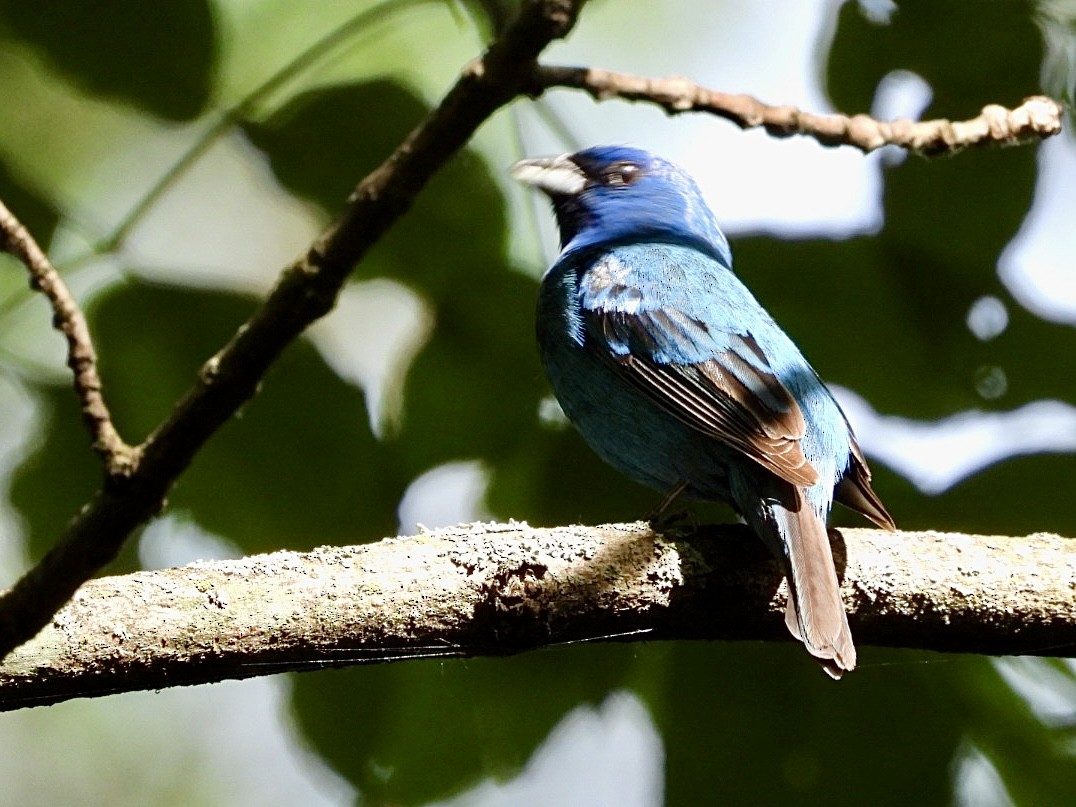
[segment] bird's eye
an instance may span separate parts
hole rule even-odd
[[[637,164],[629,162],[620,162],[612,165],[603,170],[601,176],[602,182],[607,186],[619,187],[632,185],[642,174],[641,168]]]

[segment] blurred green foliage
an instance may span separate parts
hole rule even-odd
[[[510,777],[569,709],[627,687],[647,704],[665,745],[667,803],[907,804],[952,802],[955,757],[971,742],[993,761],[1017,805],[1058,803],[1076,791],[1070,729],[1047,725],[1002,681],[989,660],[862,648],[860,669],[836,687],[808,663],[798,645],[687,644],[571,646],[502,659],[416,662],[297,676],[293,708],[305,736],[318,753],[375,803],[417,804],[462,790],[484,775]],[[406,286],[427,304],[433,332],[405,373],[400,424],[375,436],[363,392],[336,375],[309,341],[291,347],[266,380],[262,393],[202,451],[171,497],[170,507],[250,552],[372,540],[395,531],[397,505],[413,478],[447,461],[478,458],[491,473],[486,505],[497,515],[544,524],[630,519],[640,515],[647,495],[601,464],[572,431],[541,423],[538,412],[547,391],[532,344],[533,277],[508,265],[509,226],[495,166],[474,148],[456,157],[358,269],[357,279],[387,278]],[[1076,399],[1070,367],[1076,344],[1072,328],[1043,322],[1014,302],[993,271],[1000,251],[1016,234],[1029,208],[1035,175],[1035,150],[1026,148],[892,163],[885,169],[884,230],[848,240],[740,238],[733,245],[741,274],[829,379],[853,388],[880,411],[928,420],[971,408],[1006,410],[1039,398]],[[216,87],[237,85],[222,51],[246,72],[241,32],[222,44],[224,14],[202,3],[80,5],[0,3],[0,44],[44,58],[56,82],[174,122],[211,114]],[[1028,4],[903,2],[887,26],[868,22],[854,3],[841,6],[824,76],[837,108],[868,110],[879,79],[895,68],[914,70],[929,82],[935,100],[927,115],[971,116],[987,101],[1010,102],[1037,91],[1042,49]],[[360,52],[346,52],[268,107],[241,112],[234,125],[290,195],[326,217],[427,111],[428,88],[416,88],[411,74],[366,70],[339,81],[348,64],[395,64],[407,56],[366,39]],[[97,292],[89,312],[118,426],[131,440],[147,434],[257,303],[251,295],[146,281],[135,254],[119,251],[120,276]],[[989,467],[940,497],[928,497],[885,468],[876,468],[877,487],[902,526],[1014,534],[1048,529],[1076,535],[1072,506],[1057,490],[1076,480],[1076,456],[1028,456]],[[98,481],[67,383],[27,374],[39,406],[40,440],[18,468],[9,494],[25,523],[31,555],[40,556]],[[47,242],[75,191],[43,184],[31,166],[49,154],[10,153],[0,141],[0,196]],[[999,339],[981,342],[964,325],[970,303],[987,293],[1005,301],[1011,321]],[[1010,383],[1003,396],[986,401],[975,388],[982,366],[1002,367]],[[30,296],[5,277],[0,284],[0,322]],[[471,13],[497,12],[479,28],[500,26],[505,4],[471,3]],[[19,375],[19,357],[3,354],[0,361]],[[137,563],[129,550],[114,571]],[[428,79],[444,87],[448,71]]]
[[[210,5],[206,0],[171,0],[167,3],[150,5],[138,0],[112,0],[106,5],[94,3],[72,3],[56,0],[28,3],[17,0],[0,0],[0,20],[13,36],[30,45],[48,60],[66,79],[87,92],[116,98],[155,115],[177,121],[193,118],[206,106],[212,89],[217,45]]]

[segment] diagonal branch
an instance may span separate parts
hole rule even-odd
[[[343,44],[351,42],[357,33],[369,29],[374,22],[384,22],[399,13],[430,0],[385,0],[378,4],[364,9],[312,44],[251,90],[236,104],[223,110],[201,135],[134,205],[109,235],[95,246],[96,252],[110,252],[120,247],[143,218],[182,174],[189,170],[213,145],[226,132],[240,123],[283,86],[319,61],[328,58]]]
[[[813,114],[788,105],[772,106],[747,95],[723,93],[700,86],[681,76],[662,78],[643,77],[595,68],[538,65],[526,90],[535,97],[552,88],[563,87],[583,90],[600,102],[614,98],[655,104],[671,115],[689,112],[705,112],[725,119],[744,129],[762,127],[773,136],[807,135],[828,146],[849,145],[868,153],[887,145],[895,145],[924,156],[951,154],[966,148],[993,145],[1011,146],[1032,143],[1061,132],[1062,108],[1058,102],[1043,96],[1029,97],[1013,110],[994,104],[985,106],[979,116],[968,121],[952,122],[944,119],[918,122],[906,119],[879,121],[865,115]]]
[[[547,529],[512,524],[477,524],[355,547],[328,547],[304,554],[285,552],[102,579],[87,583],[47,628],[0,664],[0,711],[53,703],[72,698],[258,676],[276,672],[440,656],[501,655],[553,644],[591,640],[676,639],[789,640],[783,621],[785,594],[780,566],[745,527],[713,527],[684,541],[658,537],[644,523]],[[832,531],[850,621],[858,643],[956,652],[1064,656],[1076,653],[1076,540],[1042,534],[1018,538],[860,529]],[[797,648],[802,665],[813,667],[811,660]]]
[[[538,54],[553,40],[568,34],[585,0],[526,0],[517,18],[480,58],[468,66],[442,101],[379,168],[360,183],[345,209],[300,259],[283,271],[273,291],[225,347],[204,365],[194,386],[140,448],[127,477],[111,479],[78,514],[47,555],[0,598],[0,659],[38,632],[84,581],[113,559],[130,533],[160,510],[169,489],[211,435],[254,395],[260,382],[276,358],[308,326],[330,310],[351,269],[406,210],[431,177],[469,140],[477,128],[492,114],[519,94]]]
[[[105,463],[107,476],[120,477],[129,473],[137,459],[137,452],[125,443],[115,428],[102,393],[102,385],[97,366],[97,358],[85,317],[64,281],[27,229],[0,200],[0,249],[9,253],[23,263],[29,272],[31,288],[45,295],[53,308],[53,326],[65,336],[68,346],[67,363],[73,374],[74,389],[79,400],[84,421],[91,435],[94,449]]]

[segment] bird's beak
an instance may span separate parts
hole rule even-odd
[[[575,196],[584,190],[588,179],[582,169],[565,154],[558,157],[526,159],[515,163],[509,171],[516,180],[535,186],[550,196]]]

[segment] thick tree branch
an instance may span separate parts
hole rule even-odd
[[[713,527],[687,540],[665,540],[640,523],[536,530],[523,524],[478,524],[356,547],[327,547],[305,555],[288,552],[96,580],[86,584],[43,632],[11,654],[0,667],[0,711],[74,698],[249,677],[283,671],[437,656],[500,655],[553,644],[589,639],[681,639],[786,640],[782,571],[745,527]],[[1076,650],[1076,540],[1041,534],[1018,538],[849,529],[832,532],[850,619],[858,643],[992,654],[1072,655]]]
[[[386,161],[360,183],[344,211],[299,260],[284,270],[271,294],[225,347],[203,367],[197,382],[178,404],[168,419],[136,450],[127,478],[112,477],[80,512],[46,557],[0,598],[0,658],[37,633],[85,580],[114,558],[128,535],[162,508],[167,491],[211,435],[251,397],[276,357],[311,323],[328,312],[352,268],[411,204],[433,174],[470,139],[476,129],[495,111],[518,95],[542,48],[570,31],[585,0],[526,0],[518,17],[478,60],[468,66],[438,107],[413,131]]]
[[[895,145],[924,156],[951,154],[969,147],[992,145],[1017,145],[1035,142],[1061,132],[1062,107],[1055,100],[1042,96],[1029,97],[1013,110],[994,104],[986,106],[978,117],[967,121],[932,120],[919,122],[903,119],[888,122],[876,120],[866,115],[814,114],[789,106],[771,106],[747,95],[723,93],[700,86],[683,77],[651,78],[613,72],[596,68],[540,65],[536,67],[527,91],[538,96],[550,88],[565,87],[583,90],[599,101],[615,98],[656,104],[671,115],[689,112],[704,112],[721,117],[744,129],[763,127],[772,136],[785,137],[798,134],[812,137],[827,146],[849,145],[868,153],[887,145]]]
[[[67,363],[73,374],[74,389],[79,400],[84,421],[90,433],[94,448],[104,462],[107,476],[122,476],[128,474],[137,457],[137,452],[125,443],[115,428],[103,396],[96,355],[84,315],[62,278],[31,234],[9,209],[0,200],[0,250],[7,252],[24,264],[30,275],[30,287],[46,296],[53,309],[53,326],[64,335],[68,346]]]

